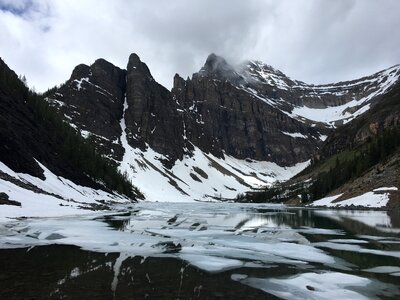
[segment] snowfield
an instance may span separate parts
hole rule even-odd
[[[143,192],[147,201],[172,202],[212,201],[235,198],[240,193],[267,186],[277,181],[284,181],[294,176],[308,166],[310,161],[302,162],[290,167],[282,167],[272,162],[250,160],[242,160],[226,155],[223,159],[203,152],[196,146],[191,155],[187,155],[181,160],[176,161],[172,169],[167,169],[160,160],[167,158],[148,147],[145,151],[131,147],[128,142],[126,132],[125,112],[129,107],[125,98],[124,107],[124,115],[120,122],[122,133],[120,140],[125,151],[119,169],[122,173],[126,173],[133,183]]]
[[[21,203],[21,207],[10,205],[0,205],[0,220],[8,218],[23,217],[49,217],[84,214],[92,213],[92,205],[103,204],[103,201],[110,203],[130,203],[131,201],[127,198],[117,194],[111,194],[101,190],[97,190],[90,188],[78,185],[69,180],[54,174],[43,165],[37,162],[44,172],[45,180],[26,174],[14,172],[0,161],[0,171],[24,183],[30,184],[44,191],[44,193],[35,192],[31,190],[21,187],[14,183],[0,178],[0,192],[5,192],[11,200],[17,201]]]
[[[327,197],[317,200],[310,204],[310,206],[340,207],[359,206],[370,208],[378,208],[385,207],[389,200],[390,191],[396,191],[399,189],[396,187],[382,187],[369,192],[365,193],[361,195],[341,201],[333,202],[344,194],[341,194]]]

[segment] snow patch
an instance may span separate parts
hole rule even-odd
[[[375,208],[385,207],[389,200],[389,193],[375,193],[376,189],[375,191],[365,193],[359,196],[358,196],[337,202],[332,202],[341,196],[341,194],[334,196],[327,197],[317,200],[310,204],[310,206],[317,206],[338,207],[359,206]]]
[[[291,133],[282,131],[283,134],[290,136],[294,138],[302,138],[306,139],[309,137],[300,133]]]
[[[214,201],[225,199],[233,199],[240,193],[244,193],[253,188],[259,188],[267,186],[278,180],[282,181],[290,178],[308,166],[310,161],[299,163],[291,167],[282,167],[272,162],[249,160],[241,160],[227,155],[223,158],[219,158],[212,155],[203,153],[199,148],[195,147],[190,156],[186,154],[183,159],[175,161],[171,169],[167,169],[161,161],[169,159],[147,146],[144,151],[131,147],[128,142],[126,131],[125,113],[128,108],[128,104],[125,97],[124,106],[124,113],[120,123],[122,131],[121,140],[122,145],[125,150],[119,169],[122,173],[126,173],[132,182],[144,193],[146,200],[153,201],[171,202]]]

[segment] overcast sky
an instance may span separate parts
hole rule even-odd
[[[189,76],[200,69],[209,53],[213,52],[224,57],[233,64],[245,59],[258,59],[279,69],[292,78],[310,83],[324,83],[357,78],[400,63],[400,0],[279,0],[274,1],[262,0],[119,0],[0,0],[0,55],[17,74],[25,74],[30,85],[41,91],[67,80],[75,66],[80,63],[90,64],[101,57],[125,69],[130,52],[135,52],[147,63],[155,79],[170,89],[175,72],[184,77]]]

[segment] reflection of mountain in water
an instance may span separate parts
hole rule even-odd
[[[147,203],[135,205],[134,210],[128,210],[115,215],[108,215],[47,219],[21,219],[1,229],[3,237],[0,243],[0,264],[1,268],[0,295],[6,298],[25,291],[15,291],[14,283],[18,282],[30,292],[25,295],[38,298],[55,297],[75,298],[79,295],[89,297],[124,299],[131,297],[161,297],[166,294],[182,298],[198,297],[253,298],[267,296],[261,289],[278,296],[280,286],[272,285],[270,280],[279,279],[282,284],[289,284],[290,276],[300,276],[297,280],[309,280],[309,285],[328,290],[345,288],[339,285],[333,287],[324,281],[332,271],[338,279],[338,284],[349,279],[368,283],[360,290],[366,295],[373,297],[385,294],[395,298],[399,293],[393,284],[398,287],[396,266],[400,266],[400,238],[385,212],[361,211],[290,209],[280,206],[225,204],[175,204]],[[326,273],[317,285],[314,274]],[[33,278],[39,278],[44,284],[38,286]],[[80,246],[83,251],[70,245]],[[274,286],[277,290],[268,290]],[[36,272],[36,277],[30,273]]]

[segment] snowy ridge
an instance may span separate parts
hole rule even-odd
[[[291,79],[278,70],[274,69],[273,67],[263,63],[259,61],[250,61],[245,63],[240,67],[241,71],[240,73],[246,78],[260,81],[265,84],[273,86],[279,89],[287,90],[291,88],[290,84],[292,83]]]
[[[309,137],[300,133],[291,133],[282,131],[283,134],[290,136],[294,138],[303,138],[307,139]]]
[[[342,121],[346,123],[370,109],[369,101],[374,98],[385,93],[399,80],[400,74],[400,69],[399,65],[378,73],[377,77],[373,79],[357,81],[352,85],[362,85],[366,83],[370,85],[376,84],[378,86],[377,90],[373,91],[366,96],[360,99],[355,98],[351,101],[345,104],[338,106],[334,106],[321,109],[316,108],[302,107],[295,107],[292,112],[292,116],[300,116],[312,121],[321,122],[331,124],[337,121]],[[344,88],[350,85],[340,86],[317,86],[313,88],[328,94],[332,89]],[[364,90],[371,89],[371,86],[364,86]]]
[[[16,180],[24,184],[29,184],[45,192],[34,191],[20,186],[13,182],[0,178],[0,191],[5,192],[11,200],[17,201],[21,203],[21,207],[17,206],[5,205],[0,208],[0,219],[11,217],[43,217],[85,214],[91,213],[93,205],[104,204],[103,201],[111,203],[129,203],[130,199],[116,194],[111,194],[104,191],[78,185],[67,179],[57,176],[40,163],[37,162],[44,172],[45,180],[26,174],[14,172],[0,161],[0,171],[12,177]]]
[[[372,100],[379,96],[384,94],[389,91],[391,87],[399,81],[400,75],[400,66],[397,65],[373,75],[352,81],[333,84],[315,85],[306,84],[302,82],[292,80],[281,72],[268,65],[258,61],[250,61],[239,67],[240,73],[246,81],[248,86],[239,86],[237,87],[268,104],[275,107],[291,117],[302,122],[323,123],[329,127],[333,127],[338,123],[346,123],[369,110]],[[293,94],[288,97],[309,100],[314,99],[315,104],[293,105],[291,110],[282,107],[283,103],[290,104],[290,101],[285,101],[281,98],[270,97],[264,93],[264,86],[271,87],[273,92],[281,90],[282,92]],[[323,98],[337,98],[339,102],[346,97],[348,100],[344,104],[324,106]]]

